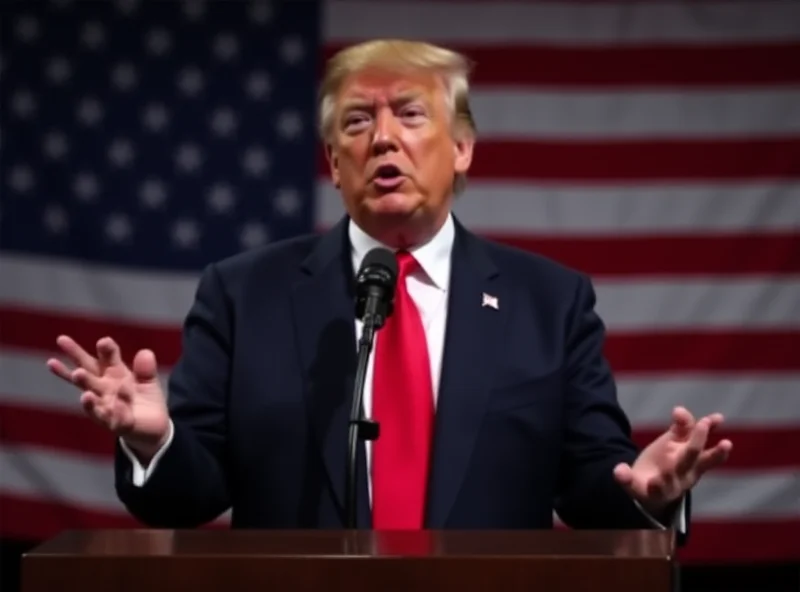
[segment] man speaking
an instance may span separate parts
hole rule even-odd
[[[157,361],[150,350],[122,353],[111,335],[98,341],[94,355],[66,335],[56,341],[75,367],[50,359],[50,370],[82,391],[80,401],[87,414],[119,436],[115,468],[117,493],[133,515],[151,526],[185,528],[207,523],[231,508],[234,528],[343,528],[347,523],[348,429],[354,392],[363,393],[363,413],[379,425],[379,436],[358,447],[355,524],[360,528],[390,529],[453,528],[531,529],[552,528],[554,508],[565,523],[576,528],[674,528],[687,532],[690,489],[707,470],[725,461],[733,445],[727,439],[708,449],[707,436],[723,421],[719,414],[696,418],[683,408],[675,409],[669,429],[641,452],[631,443],[629,423],[617,402],[614,381],[602,351],[605,328],[594,311],[594,293],[588,277],[537,255],[494,244],[469,233],[450,212],[472,162],[475,133],[468,100],[468,64],[460,54],[423,43],[380,40],[344,49],[330,60],[320,92],[319,119],[333,180],[342,196],[348,216],[325,234],[283,241],[208,265],[185,323],[182,354],[164,391],[157,377]],[[374,346],[362,371],[363,391],[357,387],[357,353],[364,322],[356,313],[357,274],[367,253],[387,248],[396,277],[392,310],[374,337]]]

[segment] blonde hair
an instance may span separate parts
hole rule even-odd
[[[457,52],[425,42],[394,39],[381,39],[361,43],[342,49],[328,60],[318,96],[318,119],[320,136],[325,143],[330,142],[334,115],[336,97],[345,79],[354,73],[373,68],[381,70],[403,72],[423,70],[438,73],[445,87],[447,104],[451,112],[454,138],[474,138],[477,132],[469,102],[469,75],[473,65],[465,56]],[[466,183],[463,175],[458,174],[454,180],[455,193],[460,193]]]

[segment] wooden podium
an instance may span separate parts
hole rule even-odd
[[[672,592],[677,589],[673,534],[668,531],[434,531],[412,532],[336,531],[158,530],[67,531],[22,556],[22,592],[51,592],[55,590],[79,590],[83,592],[196,592],[371,591],[456,592],[529,591],[602,592]]]

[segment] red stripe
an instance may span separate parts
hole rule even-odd
[[[469,173],[469,178],[486,180],[523,181],[602,181],[607,182],[662,181],[707,181],[711,180],[794,178],[800,177],[800,138],[773,139],[769,138],[697,140],[685,139],[576,141],[546,141],[532,137],[528,140],[494,139],[479,141],[476,155]],[[329,168],[321,148],[318,152],[318,175],[329,179]]]
[[[675,275],[703,275],[788,274],[800,272],[800,233],[740,234],[715,233],[708,235],[559,237],[481,233],[489,239],[548,257],[593,276],[635,276],[639,278]]]
[[[41,541],[49,539],[66,530],[117,529],[138,529],[147,527],[122,510],[118,513],[81,508],[62,503],[33,499],[4,492],[0,495],[0,536],[18,540]],[[216,522],[200,527],[206,529],[218,529],[227,527],[224,523]]]
[[[5,444],[26,445],[85,454],[108,459],[113,456],[115,440],[114,435],[82,413],[78,400],[79,394],[76,388],[74,401],[75,413],[66,412],[37,407],[6,404],[0,404],[0,442]]]
[[[31,407],[3,404],[0,408],[0,443],[22,446],[33,446],[89,455],[109,460],[113,455],[114,439],[109,432],[82,415]],[[800,428],[747,428],[737,427],[724,429],[709,442],[709,447],[723,437],[730,439],[734,445],[734,451],[726,464],[726,469],[736,470],[796,468],[800,465],[800,449],[794,444],[800,440]],[[642,448],[661,435],[662,431],[653,429],[635,429],[633,437],[635,442]]]
[[[747,331],[705,331],[633,334],[621,333],[611,333],[607,340],[605,352],[615,373],[716,371],[723,372],[775,372],[800,370],[800,331],[757,330]]]
[[[800,446],[797,445],[800,440],[800,426],[790,427],[766,427],[749,428],[741,427],[729,428],[723,426],[718,433],[709,438],[706,446],[711,447],[722,439],[728,439],[734,444],[730,457],[724,466],[726,470],[753,470],[784,469],[797,470],[800,466]],[[648,429],[634,429],[633,438],[637,445],[643,448],[660,436],[664,430]]]
[[[774,371],[800,371],[800,331],[756,330],[748,331],[706,331],[632,334],[617,332],[609,333],[605,350],[610,362],[616,372],[724,371],[729,372]],[[78,319],[67,316],[0,307],[0,324],[3,328],[0,344],[14,348],[53,352],[55,338],[62,333],[67,334],[89,347],[106,334],[113,336],[121,346],[124,358],[129,361],[138,349],[150,347],[155,352],[161,366],[173,366],[181,352],[180,330],[155,329],[143,324],[131,324],[110,321],[98,322],[87,319]]]
[[[800,43],[776,43],[772,44],[732,45],[627,45],[623,47],[594,46],[586,47],[560,47],[526,44],[496,46],[452,45],[448,46],[467,55],[475,64],[472,80],[474,85],[557,85],[561,87],[616,86],[654,87],[675,85],[708,87],[715,86],[790,83],[799,83]],[[332,44],[324,49],[323,55],[326,59],[345,44]]]
[[[800,560],[800,518],[769,521],[763,520],[747,522],[735,521],[708,521],[692,522],[690,536],[687,546],[678,550],[678,560],[683,563],[698,563],[779,562]]]
[[[0,496],[0,535],[14,539],[37,540],[49,539],[65,529],[140,528],[144,526],[128,514],[85,509],[55,502],[39,501],[3,492]]]
[[[44,311],[35,311],[0,305],[0,325],[3,329],[0,335],[0,344],[25,349],[32,349],[46,352],[61,353],[54,342],[61,333],[69,335],[90,352],[93,352],[96,342],[104,336],[112,336],[120,346],[123,358],[130,363],[137,350],[148,348],[154,351],[159,366],[174,366],[181,352],[181,335],[179,327],[160,325],[154,325],[136,321],[127,322],[116,319],[97,319],[86,316],[51,313]]]

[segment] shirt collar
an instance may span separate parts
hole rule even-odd
[[[442,227],[432,239],[425,243],[409,249],[430,281],[439,289],[446,290],[449,284],[450,274],[450,257],[455,235],[454,222],[450,213]],[[397,251],[384,245],[367,234],[350,218],[348,228],[354,270],[358,270],[365,255],[373,248],[382,247]]]

